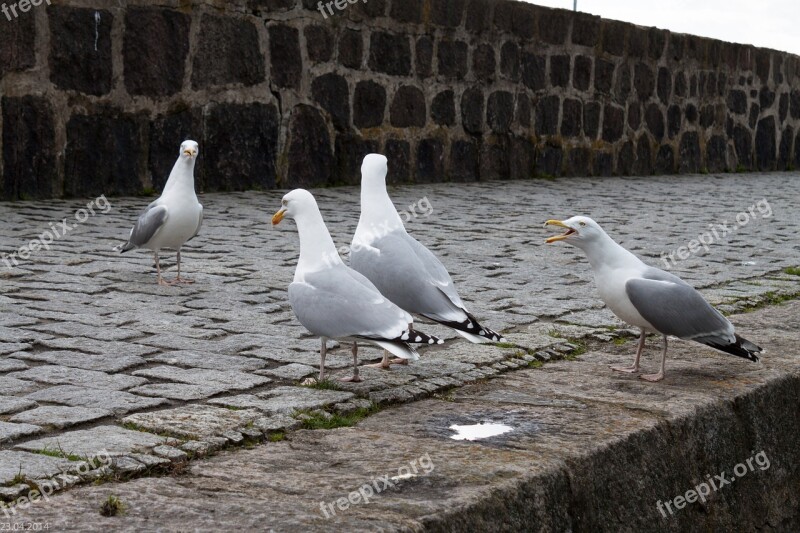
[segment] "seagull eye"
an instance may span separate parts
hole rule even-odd
[[[586,226],[586,223],[584,222],[580,222],[580,226]]]
[[[284,199],[283,201],[282,199],[282,205],[286,206],[288,203],[288,201]]]

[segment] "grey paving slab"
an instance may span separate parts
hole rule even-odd
[[[146,362],[142,357],[127,355],[116,355],[112,357],[102,354],[96,354],[92,355],[68,350],[59,350],[57,351],[31,352],[18,352],[10,355],[9,357],[31,361],[35,361],[89,370],[95,370],[105,372],[118,372],[142,365]]]
[[[233,410],[220,407],[205,405],[193,405],[172,409],[160,410],[147,413],[138,413],[126,417],[121,421],[126,424],[133,424],[138,428],[155,433],[172,435],[177,437],[198,440],[210,437],[223,435],[228,432],[240,429],[262,416],[258,411],[250,409],[240,410]]]
[[[10,482],[19,474],[28,479],[48,478],[60,473],[72,470],[81,463],[62,458],[49,456],[43,454],[9,450],[0,450],[0,484],[6,484]]]
[[[132,411],[141,410],[156,407],[167,403],[166,398],[154,398],[141,396],[122,391],[107,389],[99,389],[67,385],[59,385],[46,388],[27,395],[27,399],[43,402],[61,404],[74,407],[95,407],[100,406],[116,415],[122,415]],[[0,407],[4,403],[0,398]]]
[[[201,368],[215,370],[235,370],[244,372],[257,370],[265,367],[267,363],[257,358],[216,354],[209,352],[175,351],[156,354],[148,360],[154,362],[159,362],[173,366]]]
[[[0,443],[10,441],[24,437],[34,435],[41,432],[42,430],[41,426],[23,423],[15,423],[0,421]]]
[[[45,365],[32,368],[26,371],[13,373],[4,378],[0,377],[0,380],[19,378],[56,385],[61,384],[67,384],[97,388],[106,388],[114,390],[122,390],[147,383],[146,379],[123,374],[109,374],[101,372],[54,365]]]
[[[94,457],[106,453],[110,455],[115,455],[145,452],[159,445],[176,443],[175,440],[145,432],[130,430],[112,425],[105,425],[83,430],[73,430],[64,432],[57,436],[40,438],[16,445],[14,449],[30,451],[53,450],[61,450],[67,454],[85,457]]]
[[[36,407],[36,402],[26,398],[14,397],[0,396],[0,414],[11,414],[30,408]]]
[[[106,409],[84,407],[66,406],[41,406],[15,415],[9,419],[11,422],[35,424],[41,426],[51,426],[58,429],[62,429],[71,426],[87,422],[91,422],[103,418],[111,416],[112,412]]]

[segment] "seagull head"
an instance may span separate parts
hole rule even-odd
[[[362,182],[362,187],[369,186],[373,184],[378,184],[385,187],[385,180],[388,170],[387,158],[380,154],[368,154],[364,159],[361,166]]]
[[[184,159],[192,160],[196,159],[199,153],[199,147],[198,143],[192,140],[186,140],[181,144],[180,151],[180,157]]]
[[[551,225],[566,228],[566,233],[548,238],[545,242],[549,244],[559,241],[564,241],[570,244],[580,247],[585,244],[600,239],[606,235],[604,231],[595,221],[588,217],[582,216],[575,216],[566,220],[562,221],[550,219],[546,221],[545,227]]]
[[[272,224],[277,225],[286,217],[294,219],[299,215],[310,210],[318,210],[316,201],[311,193],[303,189],[296,189],[283,196],[281,209],[272,217]]]

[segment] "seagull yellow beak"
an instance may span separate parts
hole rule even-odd
[[[573,229],[561,221],[552,219],[546,221],[544,225],[545,227],[550,225],[564,227],[568,230],[565,234],[554,236],[549,238],[544,241],[548,244],[567,239],[570,235],[576,233]]]
[[[272,218],[272,224],[275,225],[279,224],[283,219],[286,212],[286,209],[280,209]]]
[[[196,151],[193,149],[188,149],[184,150],[183,154],[188,156],[193,157],[196,155]]]

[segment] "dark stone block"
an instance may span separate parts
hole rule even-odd
[[[491,0],[469,0],[469,4],[467,8],[465,26],[467,30],[476,33],[482,33],[490,29],[491,21]]]
[[[620,104],[625,104],[631,92],[631,78],[630,69],[627,64],[624,63],[619,66],[618,73],[614,93],[615,101]]]
[[[690,78],[689,89],[689,97],[693,97],[697,96],[697,79],[696,75],[693,74]]]
[[[450,158],[450,178],[452,181],[465,182],[477,181],[479,179],[480,159],[480,151],[477,142],[469,140],[457,140],[452,143]]]
[[[193,62],[192,87],[198,90],[220,85],[232,84],[255,85],[265,80],[265,71],[264,58],[260,51],[258,34],[255,26],[250,21],[229,17],[204,14],[201,20],[201,30],[202,38],[198,40],[198,49]],[[298,62],[294,67],[299,73],[302,68],[296,30],[292,29],[294,33],[291,52],[296,55]],[[161,41],[153,40],[142,43],[142,46],[157,49],[151,43]],[[273,67],[275,67],[275,58],[273,54]],[[183,38],[188,38],[188,24],[187,35]],[[188,40],[186,44],[188,50]]]
[[[388,139],[385,145],[385,155],[388,161],[387,183],[405,183],[411,181],[411,171],[410,167],[411,157],[411,152],[410,145],[406,140]]]
[[[516,121],[518,125],[524,128],[529,128],[531,125],[531,119],[532,111],[530,97],[524,92],[517,93],[516,117]]]
[[[421,77],[430,77],[433,73],[433,56],[434,44],[432,38],[428,36],[422,36],[415,42],[416,58],[416,74]]]
[[[633,174],[641,176],[647,176],[652,174],[654,169],[653,162],[652,151],[650,141],[647,135],[641,135],[637,141],[636,148],[636,159],[633,166]]]
[[[658,104],[652,103],[646,107],[645,114],[645,122],[649,131],[657,142],[660,142],[663,138],[665,131],[665,124],[663,112]]]
[[[635,131],[640,127],[642,120],[641,105],[637,102],[633,102],[628,104],[627,112],[628,120],[628,125],[631,129]]]
[[[185,108],[163,115],[159,116],[150,122],[149,133],[149,171],[152,188],[156,191],[162,191],[178,155],[179,148],[182,142],[189,139],[201,141],[205,140],[202,108],[191,109]],[[205,181],[205,152],[204,147],[201,143],[199,156],[195,168],[196,189],[201,192],[207,189]]]
[[[668,145],[661,145],[656,155],[655,168],[655,173],[660,174],[675,174],[675,162],[674,151],[672,147]]]
[[[679,166],[678,171],[681,173],[697,173],[701,170],[702,160],[702,156],[700,148],[699,137],[697,132],[692,131],[690,132],[685,132],[681,137],[679,149]]]
[[[355,88],[353,106],[353,121],[355,126],[359,128],[368,128],[381,126],[383,123],[387,98],[385,88],[376,82],[366,80],[358,82]]]
[[[679,62],[683,59],[684,51],[685,40],[683,35],[674,33],[669,33],[669,58],[677,62]]]
[[[567,98],[563,101],[561,129],[561,135],[567,137],[579,137],[582,132],[582,127],[583,105],[580,100]]]
[[[448,78],[463,79],[468,71],[467,57],[468,55],[468,47],[466,42],[459,41],[440,40],[437,53],[438,61],[438,71],[440,75]]]
[[[741,125],[737,124],[733,128],[733,139],[736,156],[738,161],[738,165],[749,171],[752,166],[752,137],[749,129]]]
[[[561,11],[549,10],[541,10],[538,22],[540,38],[546,43],[550,44],[559,45],[565,42],[569,26],[569,15]]]
[[[445,175],[445,167],[444,163],[445,147],[443,142],[437,139],[429,138],[431,139],[422,139],[417,145],[416,178],[418,182],[439,182],[444,181]]]
[[[7,72],[28,70],[36,65],[36,36],[35,17],[31,16],[18,18],[14,23],[6,24],[5,20],[0,19],[0,57],[0,78]]]
[[[370,153],[375,153],[379,151],[379,144],[377,140],[367,140],[351,133],[343,133],[337,135],[335,142],[336,175],[333,178],[333,183],[338,184],[356,185],[360,183],[361,176],[360,171],[361,164],[365,156]]]
[[[776,128],[775,117],[771,116],[762,119],[758,122],[755,139],[755,147],[756,165],[759,170],[774,170],[776,165]]]
[[[345,78],[335,73],[328,73],[318,77],[313,80],[311,88],[312,98],[331,116],[333,124],[338,131],[346,130],[350,128],[349,88]]]
[[[451,90],[445,90],[435,96],[431,105],[431,118],[436,125],[447,126],[452,126],[456,123],[454,92]]]
[[[475,50],[473,54],[473,71],[478,79],[484,81],[488,81],[493,79],[495,75],[496,63],[494,47],[488,44],[480,44]]]
[[[430,19],[433,24],[448,27],[458,27],[461,23],[462,18],[465,11],[465,0],[438,0],[430,3]]]
[[[752,103],[750,107],[749,115],[748,119],[748,123],[751,129],[755,129],[758,119],[760,112],[760,106],[756,103]]]
[[[675,75],[674,87],[675,97],[683,97],[687,96],[688,88],[687,84],[686,75],[682,71]]]
[[[333,181],[332,171],[334,164],[334,155],[331,148],[331,140],[326,122],[320,111],[310,105],[300,104],[295,107],[290,118],[288,137],[288,170],[286,182],[280,185],[284,188],[310,188],[329,185]]]
[[[343,66],[348,68],[357,69],[361,68],[363,53],[363,43],[362,32],[346,28],[342,33],[339,39],[338,50],[338,62]]]
[[[482,90],[477,87],[470,87],[464,91],[461,101],[461,106],[462,126],[467,133],[475,134],[479,134],[483,132],[484,98]]]
[[[757,49],[755,56],[755,67],[756,75],[761,79],[762,83],[767,83],[769,79],[770,69],[770,55],[769,51],[762,49]]]
[[[518,45],[511,41],[506,41],[501,48],[500,71],[502,76],[513,81],[518,81],[520,76],[520,51]]]
[[[295,7],[297,0],[247,0],[248,8],[255,11],[263,10],[268,11],[283,11],[291,9]],[[309,2],[309,0],[304,0],[304,2]]]
[[[538,8],[534,6],[528,5],[521,3],[514,3],[512,6],[512,31],[514,35],[524,40],[530,39],[534,37],[536,29],[536,15]]]
[[[787,126],[782,132],[778,151],[777,168],[779,170],[788,170],[791,166],[791,159],[794,136],[794,131],[791,126]]]
[[[126,11],[123,53],[125,86],[129,94],[156,97],[173,95],[181,90],[184,76],[186,58],[189,50],[189,29],[191,18],[183,13],[164,9],[131,7]],[[207,75],[213,76],[214,68],[200,57],[195,62],[195,71],[204,69]],[[261,81],[264,77],[263,57],[258,54],[258,42],[256,39],[256,65],[253,70],[260,68]],[[230,70],[237,72],[240,64],[232,66]],[[160,43],[153,47],[152,43]],[[200,56],[203,50],[201,45]]]
[[[535,146],[529,137],[515,137],[511,138],[511,150],[512,156],[509,163],[510,179],[518,180],[521,179],[529,179],[535,175],[535,169],[536,151]]]
[[[790,102],[789,106],[791,118],[796,119],[800,118],[800,90],[795,89],[791,91],[790,98]]]
[[[741,90],[730,90],[727,99],[727,104],[730,111],[735,114],[745,114],[747,111],[747,94]]]
[[[628,176],[632,174],[635,161],[634,145],[632,141],[628,141],[623,143],[617,156],[616,174],[619,175]]]
[[[601,106],[599,102],[587,102],[584,104],[583,119],[583,130],[586,137],[592,140],[596,139],[598,137],[600,120]]]
[[[558,95],[550,95],[542,98],[537,102],[535,110],[535,129],[537,135],[555,135],[558,131],[558,127],[560,104],[560,99]]]
[[[219,190],[243,190],[256,188],[264,190],[275,188],[277,176],[278,143],[280,124],[279,112],[275,105],[255,103],[247,104],[229,104],[213,105],[207,113],[205,129],[207,146],[214,148],[206,151],[207,169],[204,173],[209,180],[208,184]],[[289,159],[300,165],[316,168],[317,160],[310,160],[318,158],[330,167],[332,163],[331,158],[326,160],[322,152],[300,159]],[[309,107],[315,114],[321,118],[317,110]]]
[[[612,144],[622,138],[625,122],[625,113],[623,108],[610,104],[605,104],[603,114],[603,128],[602,139]]]
[[[546,65],[546,57],[541,55],[536,55],[528,53],[524,53],[522,57],[522,81],[527,87],[535,91],[544,89],[546,85],[545,71]]]
[[[496,2],[495,5],[493,24],[495,29],[500,32],[513,33],[513,5],[508,2]]]
[[[485,139],[481,146],[480,165],[480,175],[483,180],[494,180],[499,179],[504,180],[509,179],[511,174],[510,139],[508,136],[499,136],[493,135]]]
[[[390,121],[393,127],[424,127],[427,116],[427,112],[424,93],[419,87],[405,85],[399,88],[393,98],[390,109]]]
[[[728,170],[727,159],[727,142],[724,136],[718,135],[713,135],[708,141],[706,145],[706,167],[709,172],[724,172]]]
[[[304,28],[304,34],[306,41],[307,52],[310,60],[315,63],[322,63],[330,61],[334,47],[334,38],[333,34],[327,27],[319,25],[311,25]]]
[[[592,150],[589,148],[581,146],[573,147],[568,150],[565,165],[564,174],[570,176],[581,176],[581,177],[590,175],[591,169],[591,162]]]
[[[794,151],[794,155],[793,164],[795,168],[800,168],[800,130],[795,138]]]
[[[51,82],[61,89],[73,90],[92,95],[99,96],[109,93],[112,86],[112,53],[111,34],[114,18],[110,11],[88,8],[77,8],[58,6],[50,6],[47,11],[49,17],[50,35],[50,46],[49,61]]]
[[[705,105],[702,109],[700,113],[700,126],[703,128],[707,128],[714,125],[716,112],[713,105]]]
[[[573,44],[590,47],[594,47],[598,42],[600,31],[600,18],[582,13],[576,13],[573,19],[573,26],[571,39]]]
[[[634,26],[630,28],[629,34],[628,53],[630,57],[641,59],[647,58],[648,52],[648,30]]]
[[[692,124],[696,123],[698,116],[698,112],[697,108],[694,104],[690,103],[686,106],[685,112],[685,116],[688,122]]]
[[[396,1],[392,2],[390,16],[397,21],[403,23],[419,24],[422,20],[422,16],[423,0],[403,0],[400,2]]]
[[[727,85],[727,75],[724,73],[719,73],[717,78],[717,82],[716,95],[721,97],[726,94]]]
[[[779,119],[780,123],[784,123],[788,115],[789,107],[789,93],[781,93],[779,100]]]
[[[627,36],[630,25],[626,23],[617,21],[604,20],[602,24],[602,47],[603,51],[611,55],[618,56],[624,55]]]
[[[657,89],[657,94],[662,103],[668,104],[671,96],[672,81],[670,71],[664,67],[660,67],[658,72]]]
[[[272,83],[282,88],[299,88],[303,69],[299,43],[299,31],[295,28],[281,24],[268,27],[271,67],[270,71]]]
[[[585,56],[576,56],[575,58],[573,74],[573,87],[578,90],[584,91],[588,91],[590,86],[592,66],[592,58]]]
[[[563,154],[564,156],[563,148],[557,144],[547,143],[539,149],[534,167],[537,175],[556,176],[560,176],[562,172]]]
[[[50,198],[59,193],[55,188],[58,178],[53,113],[45,98],[30,96],[15,98],[3,97],[1,102],[3,128],[2,135],[4,180],[0,181],[3,185],[2,198],[10,200],[44,198]],[[75,169],[77,174],[84,169]],[[109,157],[101,153],[100,157]],[[3,20],[0,25],[7,24]],[[91,157],[87,155],[87,162]]]
[[[381,31],[374,31],[371,35],[370,42],[369,67],[371,70],[397,76],[406,76],[410,74],[411,70],[411,51],[409,42],[407,36],[393,34]]]
[[[124,114],[116,110],[105,110],[102,114],[88,115],[72,115],[66,127],[67,140],[65,159],[64,193],[69,196],[88,196],[95,197],[101,194],[113,196],[139,194],[143,188],[142,178],[144,174],[142,155],[144,148],[142,144],[143,118],[132,115]]]
[[[657,60],[661,58],[664,52],[664,48],[666,43],[666,38],[667,32],[656,28],[650,28],[648,31],[648,55],[650,59]]]
[[[782,72],[783,66],[783,56],[779,53],[775,53],[773,56],[773,67],[772,71],[773,77],[773,82],[777,85],[783,83],[784,77]]]
[[[514,114],[514,94],[504,91],[495,91],[489,96],[487,106],[487,123],[493,132],[498,133],[505,133],[509,130]]]
[[[636,64],[634,72],[634,85],[640,100],[646,100],[652,95],[655,88],[655,78],[652,69],[647,65],[641,62]]]
[[[613,63],[602,59],[597,59],[595,63],[595,90],[602,93],[609,94],[612,87],[613,75],[615,67]]]
[[[550,57],[550,81],[552,86],[565,88],[569,84],[570,72],[570,56],[566,55],[554,55]]]
[[[596,176],[608,177],[613,175],[614,165],[614,158],[612,153],[602,151],[594,152],[593,175]]]
[[[680,131],[682,126],[682,113],[680,107],[674,104],[667,109],[667,129],[668,137],[671,139],[675,138]]]

